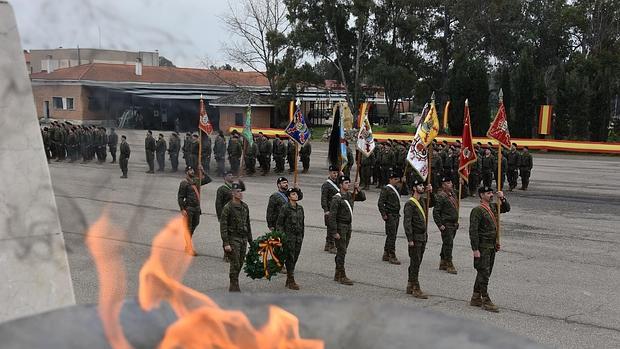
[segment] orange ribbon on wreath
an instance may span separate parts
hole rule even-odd
[[[276,263],[280,267],[282,266],[280,261],[277,257],[274,252],[274,248],[283,246],[279,238],[273,239],[275,238],[271,238],[267,240],[259,243],[259,249],[258,253],[262,255],[263,264],[265,273],[265,277],[268,278],[269,276],[269,272],[267,267],[268,257],[270,256]]]

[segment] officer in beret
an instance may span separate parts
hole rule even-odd
[[[231,187],[232,199],[223,208],[220,221],[220,230],[224,251],[230,256],[229,279],[229,292],[240,292],[239,282],[238,278],[244,262],[247,248],[247,244],[253,242],[249,213],[249,208],[247,204],[242,201],[245,187],[242,181],[238,183],[233,183]]]
[[[442,190],[438,193],[436,203],[433,210],[433,218],[435,223],[441,232],[442,244],[439,269],[444,270],[451,274],[458,274],[452,262],[452,258],[453,242],[458,228],[459,208],[458,199],[453,189],[453,182],[451,178],[443,177],[441,180]]]
[[[428,297],[420,288],[418,275],[428,237],[427,230],[427,223],[428,212],[426,208],[427,199],[425,193],[429,195],[430,199],[428,207],[432,207],[435,202],[435,196],[432,192],[432,185],[427,185],[419,178],[415,178],[411,184],[411,196],[404,207],[404,214],[403,225],[408,242],[408,250],[410,259],[410,263],[408,271],[408,281],[406,289],[406,293],[420,299],[427,299]]]
[[[326,241],[324,251],[335,254],[337,251],[333,237],[333,233],[330,229],[329,223],[330,208],[331,202],[334,195],[340,191],[337,183],[337,179],[341,169],[334,165],[330,165],[327,180],[321,185],[321,206],[324,212],[324,221],[326,228],[327,226]]]
[[[295,267],[301,251],[304,235],[304,211],[302,206],[298,202],[303,196],[301,189],[297,188],[290,188],[286,189],[287,201],[281,208],[278,215],[276,226],[278,231],[285,233],[286,237],[285,244],[288,254],[285,264],[286,268],[287,276],[285,287],[294,290],[299,290],[300,288],[296,282],[294,276]]]
[[[382,218],[385,223],[385,228],[386,238],[384,246],[384,252],[382,260],[390,263],[391,264],[400,265],[401,263],[397,258],[395,254],[395,249],[396,239],[400,217],[400,193],[401,179],[402,175],[399,170],[390,169],[391,170],[388,176],[388,184],[381,189],[378,201],[378,208]]]
[[[154,162],[156,147],[156,142],[152,135],[152,131],[148,130],[147,133],[145,140],[145,144],[146,160],[149,167],[149,169],[145,172],[148,173],[154,173]],[[97,142],[95,142],[96,146]]]
[[[349,176],[340,176],[338,180],[339,186],[339,192],[334,195],[330,204],[329,225],[333,234],[337,251],[335,259],[336,266],[334,280],[345,285],[352,285],[354,282],[347,277],[345,269],[345,259],[347,250],[351,237],[351,228],[353,217],[353,211],[354,201],[366,201],[365,193],[359,189],[359,183],[354,184],[353,192],[350,191],[351,182]]]
[[[180,183],[177,196],[180,209],[182,214],[186,217],[190,234],[189,240],[186,240],[185,251],[188,254],[192,256],[196,256],[191,239],[196,228],[200,221],[201,210],[200,203],[200,187],[211,182],[211,178],[206,175],[201,165],[197,175],[192,167],[187,167],[185,171],[187,177]]]
[[[529,148],[525,146],[521,154],[519,162],[519,166],[522,185],[520,190],[527,190],[529,184],[529,180],[531,172],[533,165],[533,161],[530,151],[529,153]]]
[[[288,202],[288,198],[286,194],[289,187],[287,178],[283,177],[278,177],[276,183],[277,187],[277,191],[272,194],[269,199],[268,202],[266,214],[266,219],[269,230],[273,231],[276,227],[278,216],[283,206]],[[299,190],[299,199],[303,199],[303,193]]]
[[[472,209],[470,216],[470,221],[469,234],[474,260],[474,267],[477,271],[477,275],[475,281],[470,305],[481,307],[485,310],[493,312],[498,312],[498,308],[491,300],[488,293],[488,284],[492,271],[496,253],[501,247],[497,239],[497,235],[498,213],[510,212],[510,206],[502,191],[498,191],[497,194],[500,205],[492,202],[494,196],[493,189],[489,186],[483,186],[479,188],[478,193],[480,200],[480,205]]]
[[[165,168],[165,154],[167,150],[167,144],[163,134],[160,133],[158,136],[158,139],[156,143],[156,157],[158,165],[158,172],[163,172]]]

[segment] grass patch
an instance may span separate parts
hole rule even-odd
[[[412,134],[416,131],[414,126],[412,125],[388,125],[384,126],[372,126],[372,128],[373,132],[390,133],[407,133]]]
[[[321,140],[324,133],[326,129],[330,128],[330,126],[326,125],[323,125],[319,126],[315,126],[311,127],[311,140]]]

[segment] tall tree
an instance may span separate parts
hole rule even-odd
[[[470,57],[459,53],[455,58],[453,66],[450,72],[450,79],[448,85],[451,104],[449,123],[451,133],[457,135],[462,134],[464,106],[465,99],[469,99],[470,112],[471,116],[472,133],[476,136],[481,136],[485,135],[490,123],[488,70],[485,57]]]

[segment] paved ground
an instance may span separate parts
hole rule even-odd
[[[351,287],[340,285],[332,281],[334,267],[333,256],[322,251],[325,236],[320,205],[320,187],[326,175],[326,144],[314,143],[311,172],[300,176],[306,215],[306,236],[296,275],[302,289],[299,293],[329,295],[379,302],[401,303],[432,309],[466,319],[476,319],[533,339],[538,342],[555,348],[620,348],[620,240],[619,225],[620,195],[617,176],[620,158],[614,157],[552,154],[535,154],[530,190],[507,193],[513,211],[502,216],[504,251],[498,254],[490,285],[490,295],[501,308],[499,315],[468,306],[475,277],[467,234],[469,210],[478,202],[472,198],[463,200],[462,216],[455,244],[455,263],[460,273],[455,276],[437,270],[441,240],[437,227],[429,226],[429,241],[421,271],[421,283],[424,290],[432,295],[429,300],[418,300],[405,294],[408,261],[404,233],[400,226],[397,253],[404,264],[396,267],[381,261],[384,238],[383,225],[376,207],[378,189],[369,190],[367,202],[356,203],[353,235],[347,259],[347,273],[357,283]],[[51,163],[50,168],[63,231],[65,235],[76,298],[79,303],[91,303],[97,300],[97,275],[83,242],[86,229],[106,208],[117,225],[128,232],[125,240],[107,242],[123,246],[129,277],[129,294],[136,294],[138,270],[149,253],[151,239],[167,221],[178,213],[176,193],[182,173],[144,174],[143,132],[126,132],[132,146],[129,180],[122,180],[117,165]],[[214,206],[214,194],[221,180],[216,178],[203,195],[203,219],[195,236],[195,244],[200,255],[196,257],[185,279],[186,284],[209,295],[226,293],[228,266],[221,259],[221,244]],[[254,235],[266,232],[265,211],[268,195],[275,190],[275,176],[246,178],[245,201],[249,204]],[[279,275],[270,282],[241,278],[241,290],[251,293],[289,293]]]

